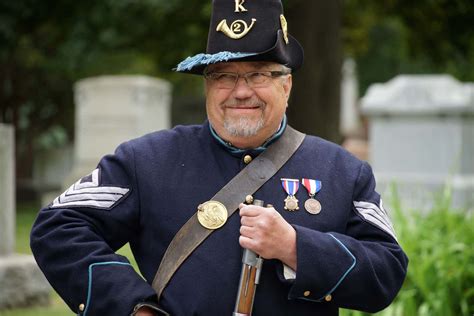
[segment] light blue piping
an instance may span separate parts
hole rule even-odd
[[[211,54],[205,54],[201,53],[191,57],[187,57],[186,59],[179,63],[175,69],[175,71],[179,72],[184,71],[188,71],[196,66],[213,64],[215,63],[247,57],[257,55],[257,53],[248,53],[234,52],[224,51],[219,53]]]
[[[357,261],[355,257],[341,241],[331,234],[329,232],[328,236],[329,235],[338,242],[343,249],[352,257],[353,261],[353,263],[343,275],[333,288],[326,294],[321,298],[317,300],[319,301],[323,299],[328,295],[335,291],[335,290],[345,278],[349,273],[351,271],[352,271],[355,266]]]
[[[89,264],[88,273],[88,279],[89,277],[88,284],[88,291],[86,303],[86,307],[84,311],[83,316],[86,316],[88,309],[91,297],[92,279],[92,268],[96,266],[103,265],[108,265],[112,264],[119,265],[124,265],[131,266],[131,264],[122,262],[111,261],[109,262],[104,262],[94,263],[90,265]]]

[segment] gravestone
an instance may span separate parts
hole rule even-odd
[[[15,223],[15,189],[14,172],[15,168],[14,159],[14,132],[11,126],[0,124],[0,310],[8,308],[47,304],[49,301],[49,294],[51,289],[43,275],[37,266],[33,256],[17,254],[14,253]]]
[[[78,179],[91,172],[96,166],[102,156],[114,152],[115,148],[121,143],[153,131],[169,128],[171,124],[170,112],[171,96],[171,85],[167,81],[146,76],[103,76],[84,79],[77,82],[74,86],[76,110],[74,155],[72,172],[66,178],[63,184],[67,187]]]
[[[361,124],[358,103],[359,98],[358,91],[358,85],[355,61],[351,58],[348,58],[344,61],[342,69],[341,92],[341,102],[340,125],[340,132],[345,138],[360,136],[362,127]]]
[[[68,176],[72,169],[73,163],[73,148],[72,144],[51,148],[41,151],[35,154],[33,169],[33,182],[38,193],[41,199],[41,205],[46,205],[56,198],[61,191],[62,193],[63,183],[64,179]]]
[[[344,139],[342,146],[361,160],[368,160],[368,147],[365,130],[361,120],[359,106],[358,85],[356,67],[355,61],[351,58],[348,58],[344,61],[342,69],[341,94],[340,132]]]
[[[0,256],[7,256],[13,253],[14,249],[15,206],[14,171],[14,132],[12,127],[4,124],[0,124]]]
[[[384,84],[376,84],[371,86],[362,101],[363,112],[369,117],[370,125],[369,133],[371,161],[378,184],[379,191],[384,192],[391,183],[395,183],[402,201],[406,207],[422,210],[430,209],[446,187],[451,191],[453,208],[474,209],[474,85],[462,83],[447,75],[401,75]]]

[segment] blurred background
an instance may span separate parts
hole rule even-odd
[[[319,0],[283,0],[290,33],[300,41],[305,50],[305,62],[302,69],[294,74],[294,85],[288,115],[290,124],[302,131],[325,138],[342,145],[362,159],[370,161],[389,195],[393,219],[401,242],[411,258],[409,277],[395,304],[385,311],[385,315],[472,315],[474,311],[474,240],[472,212],[474,168],[474,32],[474,0],[396,0],[374,1],[350,0],[329,1]],[[78,129],[78,83],[87,78],[130,75],[157,78],[168,89],[163,98],[169,101],[169,117],[161,128],[182,124],[199,124],[206,120],[201,76],[177,74],[172,69],[184,58],[205,51],[211,8],[210,1],[196,0],[192,1],[132,0],[70,1],[0,0],[0,124],[6,124],[14,130],[14,181],[0,189],[7,192],[7,186],[14,186],[14,209],[16,213],[15,252],[29,253],[28,240],[29,229],[38,209],[65,188],[67,176],[74,163]],[[408,122],[399,131],[427,134],[420,145],[413,143],[413,148],[426,147],[432,156],[421,156],[420,164],[412,167],[419,170],[434,156],[446,156],[443,162],[442,188],[430,192],[429,211],[405,211],[404,196],[386,174],[407,178],[412,170],[403,170],[402,158],[410,161],[411,152],[404,152],[391,170],[383,155],[375,155],[374,136],[381,145],[387,138],[379,139],[383,133],[393,136],[389,131],[371,128],[371,119],[379,123],[395,114],[383,108],[384,102],[372,102],[378,96],[369,94],[369,87],[376,83],[386,83],[400,75],[411,75],[399,81],[402,88],[393,92],[404,96],[427,75],[451,75],[427,83],[420,93],[425,100],[432,98],[431,92],[441,85],[437,98],[450,97],[442,106],[449,107],[451,100],[462,100],[446,111],[424,105],[422,122],[437,121],[428,128],[440,130],[441,137],[419,130],[419,115],[415,130]],[[0,315],[71,315],[56,295],[48,308],[0,311]],[[385,145],[397,149],[410,135],[403,136]],[[446,143],[459,143],[458,148],[444,147],[443,135],[447,135]],[[404,121],[410,106],[411,98],[402,109]],[[459,199],[455,189],[460,180],[462,188]],[[462,202],[453,207],[453,195]],[[342,311],[347,315],[359,315],[357,312]],[[455,175],[453,185],[449,181],[449,175]],[[444,132],[446,121],[451,129]],[[45,181],[56,175],[56,181]]]

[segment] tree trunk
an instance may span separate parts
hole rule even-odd
[[[288,21],[288,30],[301,44],[305,51],[305,59],[302,68],[296,72],[293,78],[293,89],[287,113],[290,124],[301,131],[310,134],[319,136],[338,143],[342,140],[339,130],[340,96],[340,89],[342,58],[340,29],[341,25],[342,4],[340,0],[313,0],[309,1],[301,0],[292,0],[287,2],[286,16]]]

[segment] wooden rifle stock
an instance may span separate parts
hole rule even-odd
[[[263,259],[254,252],[248,249],[244,249],[242,260],[242,267],[236,303],[233,316],[238,316],[251,315],[256,289],[258,283],[263,262]],[[264,202],[260,200],[254,200],[254,205],[263,206]]]

